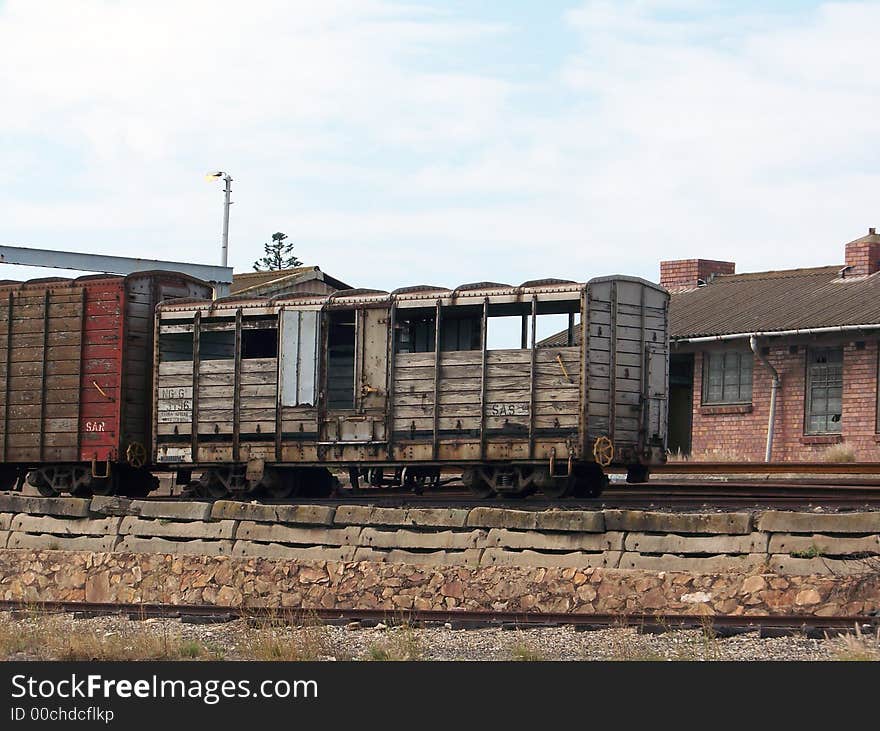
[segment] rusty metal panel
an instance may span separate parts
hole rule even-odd
[[[388,360],[388,333],[389,311],[385,309],[365,309],[360,311],[359,317],[361,350],[360,387],[360,407],[365,411],[385,410],[387,395],[386,391]]]
[[[3,288],[7,306],[0,339],[5,352],[0,359],[4,371],[3,408],[3,444],[5,461],[22,463],[65,462],[112,459],[119,453],[123,346],[122,339],[123,325],[124,279],[120,277],[96,277],[82,280],[53,280],[18,283]]]
[[[79,430],[80,434],[80,460],[114,460],[118,457],[121,434],[121,413],[123,362],[125,288],[123,278],[87,282],[85,303],[81,369]]]

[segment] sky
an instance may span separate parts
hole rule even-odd
[[[389,290],[418,283],[448,286],[486,280],[516,284],[543,276],[579,280],[618,272],[657,280],[659,260],[698,257],[736,261],[738,272],[842,263],[844,245],[878,222],[880,85],[880,2],[720,2],[689,0],[406,0],[248,0],[0,0],[0,244],[219,264],[223,184],[205,181],[205,171],[226,170],[234,177],[229,258],[236,271],[249,271],[274,231],[287,232],[299,258],[352,285]],[[43,276],[48,272],[9,266],[0,278]]]

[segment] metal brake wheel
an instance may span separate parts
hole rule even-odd
[[[131,442],[126,449],[126,459],[129,465],[134,468],[140,468],[146,463],[147,457],[147,453],[144,445],[139,442]]]
[[[594,443],[593,450],[593,455],[596,462],[603,467],[607,467],[613,461],[614,453],[614,447],[613,443],[608,436],[603,435],[597,438]]]

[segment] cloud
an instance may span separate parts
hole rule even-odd
[[[527,29],[477,15],[381,0],[209,2],[9,1],[0,6],[0,95],[7,113],[0,115],[0,240],[26,245],[207,261],[217,258],[221,188],[201,181],[204,170],[225,168],[235,176],[230,258],[246,271],[273,230],[288,231],[300,257],[353,284],[391,288],[425,280],[448,285],[483,279],[517,282],[543,275],[582,279],[614,271],[656,277],[658,259],[696,256],[735,259],[743,270],[839,262],[843,243],[876,222],[877,155],[874,129],[880,108],[880,50],[870,36],[880,20],[880,3],[832,3],[795,11],[751,12],[720,4],[650,0],[582,3],[563,15],[568,49],[559,65],[544,65],[526,81],[506,70],[547,40],[528,39]]]

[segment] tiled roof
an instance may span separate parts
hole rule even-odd
[[[824,267],[717,276],[704,286],[673,294],[670,303],[669,316],[670,338],[684,338],[756,332],[766,332],[851,325],[880,324],[880,272],[867,276],[848,276],[842,264]]]
[[[671,294],[669,309],[669,334],[675,339],[757,332],[767,332],[852,325],[880,325],[880,272],[867,276],[848,276],[843,264],[832,266],[717,276],[704,286]],[[567,333],[563,331],[541,341],[540,347],[564,346]]]

